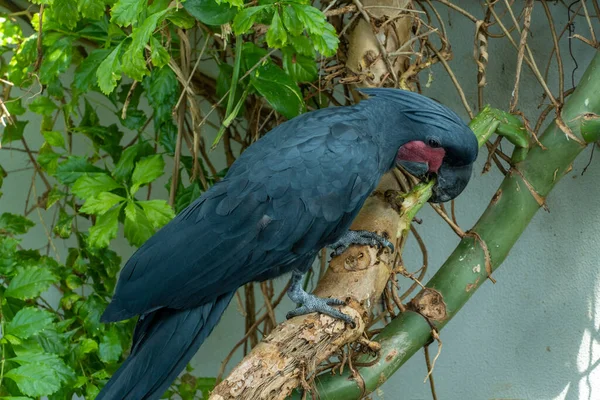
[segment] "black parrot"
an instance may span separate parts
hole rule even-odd
[[[113,299],[102,316],[104,322],[120,321],[139,315],[130,355],[96,399],[158,399],[187,364],[214,327],[238,288],[249,282],[270,279],[292,272],[291,299],[303,306],[287,315],[292,316],[317,311],[352,322],[349,317],[330,306],[342,304],[338,299],[321,299],[305,292],[300,284],[302,275],[309,269],[318,252],[328,245],[340,253],[351,244],[392,245],[387,240],[373,233],[362,231],[349,231],[350,225],[384,173],[399,164],[418,177],[437,175],[432,202],[449,201],[460,194],[468,183],[478,150],[476,137],[454,112],[427,97],[397,89],[361,89],[370,98],[354,106],[327,108],[304,114],[278,126],[246,150],[231,167],[224,179],[213,186],[140,247],[128,261],[121,273]]]

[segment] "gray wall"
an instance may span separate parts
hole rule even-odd
[[[580,176],[591,152],[587,149],[547,200],[551,213],[541,212],[536,216],[503,265],[494,275],[498,284],[486,282],[441,334],[443,349],[436,365],[434,375],[439,399],[600,399],[600,310],[597,304],[600,299],[600,279],[597,262],[600,209],[597,203],[600,196],[600,169],[594,161],[585,175]],[[243,334],[243,320],[234,300],[215,330],[194,359],[195,374],[214,377],[222,360]],[[516,53],[507,40],[491,40],[486,101],[493,106],[507,109],[513,87]],[[462,84],[473,107],[476,100],[476,69],[472,57],[473,24],[452,13],[451,23],[447,26],[455,55],[451,65]],[[479,158],[472,182],[457,203],[458,219],[464,230],[471,227],[485,208],[502,179],[501,174],[495,170],[485,175],[479,174],[488,153],[483,151]],[[429,383],[422,383],[427,373],[422,353],[418,353],[377,393],[381,399],[430,399]],[[458,239],[431,209],[425,208],[420,216],[424,222],[418,228],[428,246],[430,259],[430,277],[458,243]],[[0,204],[0,211],[22,212],[31,170],[12,174],[6,179]],[[541,6],[537,1],[530,43],[541,68],[545,68],[552,46]],[[434,85],[424,92],[452,107],[466,117],[455,89],[440,65],[433,68]],[[534,122],[539,112],[538,106],[542,92],[528,69],[524,67],[519,106]],[[573,39],[572,45],[579,67],[575,74],[576,82],[593,56],[594,50]],[[8,171],[26,166],[27,162],[22,153],[0,150],[0,162]],[[420,254],[411,240],[406,252],[406,264],[414,269],[420,268]],[[23,244],[33,247],[46,240],[43,229],[39,224]],[[570,72],[575,67],[568,54],[567,40],[562,40],[562,49],[567,77],[566,88],[570,88]],[[559,4],[553,7],[556,25],[562,27],[567,21],[566,8]],[[34,146],[38,136],[39,119],[32,115],[27,134]],[[125,257],[133,250],[121,238],[112,245]],[[476,2],[462,1],[460,5],[481,17],[481,8]],[[556,66],[553,62],[549,80],[555,94],[557,90]],[[279,308],[278,315],[281,319],[292,304],[288,300]],[[577,33],[589,36],[582,19],[576,25]],[[111,118],[111,112],[105,107],[97,107],[103,118]],[[238,351],[230,366],[242,357]],[[42,213],[48,222],[52,215]],[[434,344],[430,350],[434,355],[437,348]],[[38,221],[35,212],[31,218]]]

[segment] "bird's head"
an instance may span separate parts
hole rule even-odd
[[[429,201],[436,203],[446,202],[455,198],[464,190],[470,179],[474,162],[478,153],[478,145],[476,137],[469,127],[450,109],[431,99],[413,92],[395,89],[361,89],[365,94],[391,100],[401,111],[410,126],[410,134],[406,135],[396,153],[395,160],[395,165],[402,167],[410,173],[421,179],[436,176],[437,181],[433,189],[433,194]]]

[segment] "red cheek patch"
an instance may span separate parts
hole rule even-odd
[[[442,148],[434,148],[427,146],[424,142],[418,141],[411,141],[402,146],[397,153],[397,159],[405,161],[420,162],[426,162],[429,166],[429,172],[437,173],[442,164],[445,154],[445,150]]]

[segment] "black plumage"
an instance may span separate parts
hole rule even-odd
[[[157,399],[184,367],[213,328],[237,289],[245,283],[273,278],[293,270],[307,271],[319,250],[342,237],[383,174],[393,167],[399,148],[410,141],[425,141],[428,135],[442,136],[442,144],[453,163],[470,168],[477,154],[477,143],[468,127],[450,110],[425,97],[413,93],[390,89],[362,90],[372,97],[355,106],[324,109],[302,115],[278,126],[246,150],[231,167],[224,179],[212,187],[138,249],[123,268],[113,299],[101,318],[107,322],[141,316],[136,328],[131,355],[99,395],[98,399]]]

